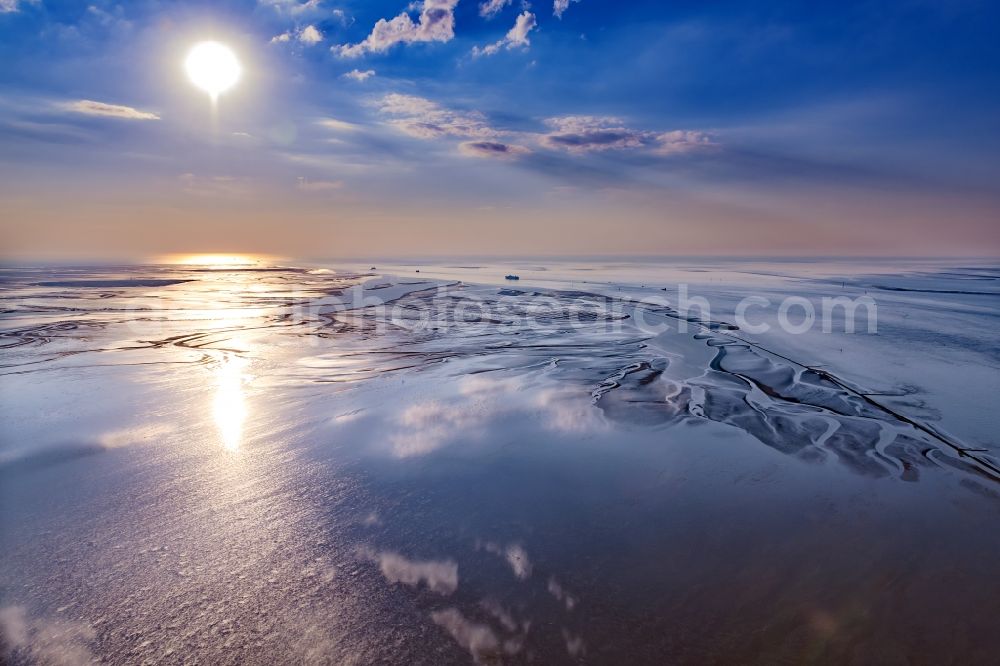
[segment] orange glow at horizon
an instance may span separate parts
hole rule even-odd
[[[206,266],[229,267],[254,266],[274,261],[277,257],[255,254],[242,254],[238,253],[226,254],[178,254],[162,256],[158,258],[161,263],[194,266]]]

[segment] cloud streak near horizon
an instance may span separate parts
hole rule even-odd
[[[67,103],[64,107],[76,113],[97,116],[101,116],[131,120],[160,120],[159,116],[155,113],[139,110],[129,106],[112,104],[90,100],[80,100],[75,102]]]

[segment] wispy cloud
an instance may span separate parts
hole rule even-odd
[[[370,52],[381,53],[400,43],[433,42],[447,42],[454,38],[454,10],[459,0],[423,0],[418,20],[414,22],[409,13],[405,12],[390,20],[380,19],[375,25],[370,35],[364,41],[351,45],[341,45],[333,47],[334,51],[345,57],[358,57]]]
[[[338,190],[342,189],[344,185],[343,181],[311,180],[300,176],[297,183],[297,189],[306,192],[325,192]]]
[[[480,16],[488,19],[492,19],[506,7],[511,4],[512,0],[484,0],[479,7]]]
[[[622,119],[608,116],[565,116],[547,119],[546,123],[553,129],[541,137],[542,144],[550,148],[568,151],[574,153],[585,153],[602,151],[646,148],[660,154],[676,154],[714,145],[709,134],[699,131],[678,130],[666,132],[655,132],[627,127]]]
[[[188,195],[197,197],[229,199],[241,199],[250,195],[253,187],[248,179],[222,175],[212,176],[204,176],[191,173],[184,173],[177,178],[183,192]]]
[[[551,118],[545,122],[554,129],[543,137],[543,143],[550,148],[564,149],[574,152],[583,152],[641,147],[648,138],[647,133],[625,127],[624,121],[619,118],[607,116],[566,116]]]
[[[342,75],[342,77],[359,82],[363,82],[372,77],[377,73],[372,69],[364,70],[354,69]]]
[[[16,118],[9,120],[0,120],[0,135],[5,141],[18,140],[40,141],[48,143],[63,144],[74,144],[92,141],[96,139],[94,135],[75,124],[67,122],[51,122],[46,119],[40,121]]]
[[[494,141],[471,141],[461,143],[458,148],[462,154],[475,157],[512,160],[532,152],[531,150],[523,146]]]
[[[353,132],[359,130],[362,126],[345,121],[333,118],[324,118],[317,121],[317,124],[324,128],[340,132]]]
[[[490,126],[485,116],[477,111],[459,111],[446,108],[430,100],[415,96],[394,93],[385,96],[376,103],[382,114],[396,116],[390,123],[405,133],[415,137],[427,139],[448,136],[485,139],[493,138],[499,135],[498,131]]]
[[[525,11],[517,17],[515,24],[503,39],[481,48],[475,46],[472,51],[474,56],[489,55],[494,55],[503,48],[511,49],[519,47],[526,48],[530,45],[529,34],[537,25],[536,17],[531,12]]]
[[[715,146],[712,136],[705,132],[685,130],[675,130],[657,135],[657,144],[654,152],[665,155],[684,153],[699,149]]]
[[[578,2],[581,0],[554,0],[553,5],[553,14],[557,17],[561,19],[564,13],[568,7],[571,2]]]
[[[16,0],[0,0],[0,13],[9,13],[18,11],[23,4],[38,4],[40,0]]]
[[[545,132],[510,131],[494,127],[485,114],[476,110],[457,110],[428,99],[412,95],[393,93],[376,100],[375,104],[381,113],[392,117],[388,122],[404,133],[417,138],[430,140],[454,137],[466,140],[458,145],[459,154],[472,157],[512,160],[533,154],[531,145],[548,151],[565,152],[578,156],[605,151],[635,150],[650,155],[669,156],[717,147],[711,134],[696,130],[648,130],[629,127],[625,120],[617,117],[573,115],[550,118],[543,122],[551,128]]]
[[[70,111],[83,114],[134,120],[158,120],[161,118],[156,114],[151,112],[143,111],[128,106],[105,103],[91,100],[81,100],[63,105]]]
[[[318,13],[321,9],[322,0],[308,0],[301,2],[298,0],[258,0],[258,5],[270,7],[279,13],[300,17],[309,14]]]

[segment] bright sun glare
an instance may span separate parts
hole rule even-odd
[[[192,83],[209,94],[214,101],[221,94],[236,84],[241,74],[241,66],[234,52],[227,46],[218,42],[206,41],[195,45],[189,53],[185,61],[185,70]]]
[[[228,356],[221,364],[217,374],[217,387],[214,404],[214,417],[225,448],[231,451],[237,451],[240,446],[244,421],[247,415],[247,410],[243,387],[246,378],[242,372],[246,365],[246,361],[235,356]]]
[[[238,254],[192,254],[190,255],[168,255],[161,259],[166,263],[201,266],[228,267],[251,266],[265,261],[266,257],[258,255]]]

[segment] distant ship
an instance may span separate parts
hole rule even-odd
[[[509,274],[505,276],[506,281],[507,280],[518,280],[520,279],[518,275],[510,274]]]

